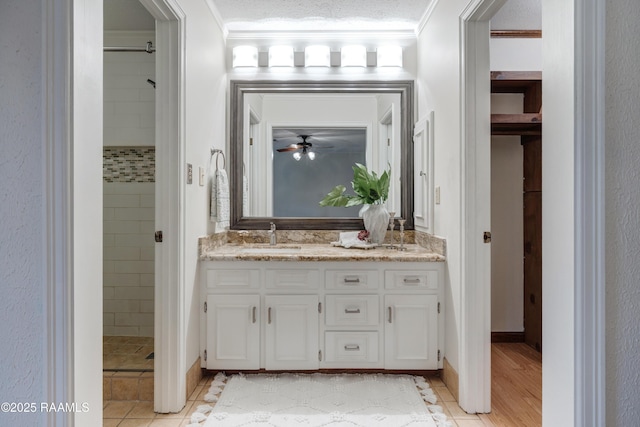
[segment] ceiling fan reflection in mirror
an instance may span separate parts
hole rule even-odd
[[[345,128],[334,127],[315,127],[295,128],[289,127],[285,128],[275,127],[272,130],[274,152],[293,152],[294,159],[298,161],[306,157],[312,160],[321,153],[336,155],[342,155],[350,153],[363,153],[366,148],[366,128],[344,127]]]
[[[306,141],[311,135],[299,135],[297,136],[303,140],[300,142],[290,144],[288,147],[277,149],[276,151],[281,152],[285,152],[296,151],[293,153],[293,157],[297,162],[304,156],[308,156],[309,160],[314,160],[316,155],[315,152],[310,150],[313,144]]]

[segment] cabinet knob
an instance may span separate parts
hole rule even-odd
[[[347,314],[359,314],[361,312],[359,308],[345,308],[344,312]]]
[[[252,309],[252,323],[254,323],[255,324],[257,320],[256,317],[257,307],[254,306]]]
[[[346,276],[344,279],[344,283],[347,284],[356,284],[360,283],[360,281],[359,277],[355,276]]]
[[[359,351],[360,349],[359,345],[355,344],[351,344],[353,345],[345,345],[344,348],[345,351]]]
[[[388,323],[392,323],[392,308],[390,305],[388,308]]]

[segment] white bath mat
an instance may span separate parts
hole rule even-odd
[[[236,375],[229,379],[219,399],[204,425],[206,427],[249,427],[265,426],[282,427],[293,426],[316,427],[326,426],[337,427],[433,427],[446,425],[441,413],[434,419],[417,388],[414,377],[401,375],[334,374],[257,374],[253,375]]]

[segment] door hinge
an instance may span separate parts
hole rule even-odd
[[[483,235],[484,243],[490,243],[491,241],[491,232],[485,231]]]
[[[208,308],[206,300],[204,303],[204,307],[202,308],[204,308],[204,312],[207,313]]]
[[[205,348],[204,353],[204,360],[207,361],[207,351]]]
[[[254,141],[253,142],[253,138],[251,136],[249,139],[249,145],[252,146]]]
[[[320,301],[318,304],[318,313],[322,313],[322,304]]]
[[[159,242],[157,243],[163,242],[163,232],[161,231],[155,231],[155,242]]]
[[[442,351],[438,350],[437,355],[437,361],[440,361],[441,359],[441,352]]]
[[[318,360],[321,361],[322,361],[322,352],[323,351],[319,350],[318,355]]]
[[[391,146],[391,142],[390,138],[387,138],[387,146],[391,147],[389,146]]]
[[[441,304],[439,301],[437,304],[437,313],[440,314],[441,312]]]

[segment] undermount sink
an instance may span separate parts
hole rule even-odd
[[[240,252],[249,254],[256,253],[263,253],[280,254],[295,253],[301,251],[301,246],[282,246],[274,245],[276,246],[268,245],[261,245],[259,246],[250,246],[242,248]]]

